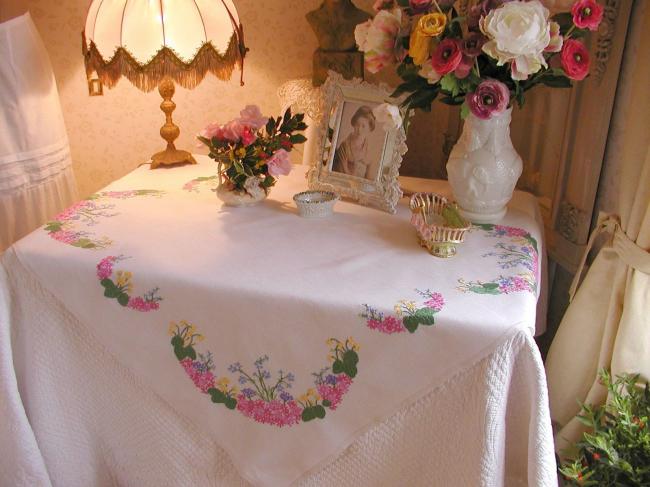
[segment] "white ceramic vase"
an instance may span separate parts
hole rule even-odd
[[[511,198],[516,184],[523,170],[522,160],[514,148],[510,136],[510,127],[512,107],[502,114],[487,120],[481,120],[470,113],[465,122],[462,134],[451,152],[447,165],[448,179],[462,216],[474,223],[495,223],[502,219],[507,211],[507,205]]]
[[[267,194],[262,190],[252,195],[244,191],[238,191],[234,190],[226,184],[220,184],[217,188],[216,192],[217,196],[226,206],[241,207],[256,205],[267,198]]]

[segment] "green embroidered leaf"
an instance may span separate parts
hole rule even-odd
[[[224,402],[226,407],[231,410],[233,410],[236,408],[237,404],[237,400],[231,397],[227,397],[227,398]]]
[[[207,391],[210,395],[213,403],[225,403],[229,398],[222,391],[215,388],[211,388]]]
[[[412,316],[405,316],[403,319],[403,323],[405,327],[410,333],[414,333],[417,329],[419,325],[419,321],[417,317],[414,315]]]
[[[178,360],[180,361],[186,358],[190,358],[195,361],[196,357],[196,352],[191,346],[187,347],[183,347],[183,344],[181,340],[181,344],[177,342],[174,346],[174,352]]]
[[[477,286],[471,286],[469,291],[479,294],[483,294],[498,295],[500,294],[499,289],[499,285],[495,283],[487,283]]]
[[[44,229],[48,232],[56,232],[61,230],[63,224],[61,222],[57,221],[52,221],[47,223]]]
[[[332,366],[332,370],[334,374],[338,374],[343,373],[345,368],[344,363],[340,360],[335,360]]]
[[[304,422],[308,422],[316,418],[315,411],[314,413],[313,407],[308,407],[303,410],[303,411],[301,416],[303,421]]]
[[[129,295],[123,292],[121,294],[117,296],[117,300],[119,304],[125,307],[128,305],[129,301]]]
[[[435,313],[433,309],[427,308],[422,308],[417,310],[414,316],[418,318],[419,324],[429,326],[435,323],[434,315]]]
[[[81,238],[72,244],[73,246],[82,248],[87,249],[95,248],[96,246],[92,241],[86,238]]]
[[[331,402],[328,400],[326,399],[322,401],[323,406],[328,407],[328,409],[331,405]]]
[[[495,225],[493,224],[473,224],[477,227],[481,228],[481,229],[486,231],[490,231],[494,230]]]
[[[533,247],[536,252],[538,252],[537,242],[535,238],[534,238],[529,234],[527,234],[525,238]]]
[[[353,366],[357,365],[359,360],[358,355],[354,350],[349,350],[344,353],[343,358],[343,362],[346,367]]]
[[[357,376],[358,370],[356,366],[357,365],[352,365],[348,367],[343,371],[351,378],[353,378]]]
[[[107,278],[105,278],[100,281],[100,283],[101,285],[106,288],[112,286],[114,286],[113,281]]]
[[[171,344],[175,347],[182,346],[183,344],[182,338],[178,335],[174,335],[171,340]]]
[[[118,297],[122,292],[110,279],[103,280],[108,282],[102,284],[105,288],[104,296],[113,299]]]
[[[326,411],[322,405],[317,405],[312,408],[314,413],[314,416],[319,419],[323,419],[326,415]]]

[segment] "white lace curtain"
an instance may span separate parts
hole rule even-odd
[[[610,368],[613,374],[640,373],[645,380],[650,380],[650,245],[650,89],[650,31],[646,27],[650,22],[650,2],[635,2],[632,13],[605,158],[604,184],[613,188],[617,195],[611,217],[596,232],[610,234],[610,241],[597,255],[567,311],[549,352],[546,364],[552,418],[561,428],[555,438],[558,452],[579,438],[583,430],[582,425],[574,418],[580,409],[577,401],[601,405],[606,399],[607,390],[596,381],[599,368]]]

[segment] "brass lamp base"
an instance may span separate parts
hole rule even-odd
[[[172,113],[177,105],[171,100],[175,90],[174,84],[171,78],[165,77],[160,83],[159,88],[159,92],[163,100],[160,106],[166,117],[166,123],[161,127],[160,132],[161,137],[167,142],[167,149],[157,153],[152,156],[151,170],[162,166],[176,165],[183,164],[196,164],[197,162],[188,151],[180,150],[176,149],[173,142],[180,134],[180,129],[172,122]]]
[[[161,166],[188,164],[195,164],[197,163],[193,156],[188,151],[180,150],[174,148],[164,150],[153,155],[152,157],[151,170]]]

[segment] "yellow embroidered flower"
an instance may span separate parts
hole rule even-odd
[[[222,377],[215,383],[217,387],[217,388],[223,392],[227,392],[230,381],[227,377]]]
[[[170,322],[168,329],[168,333],[170,336],[174,336],[175,335],[177,330],[177,326],[176,322]]]
[[[357,351],[360,349],[360,345],[351,337],[348,337],[347,342],[348,347],[355,351]]]
[[[203,341],[204,340],[204,336],[200,334],[194,334],[193,336],[197,344]]]
[[[401,302],[398,302],[394,307],[394,311],[398,317],[402,317],[403,313],[401,305]]]
[[[336,357],[334,354],[330,354],[329,356],[328,354],[328,360],[331,362],[333,362],[338,359]]]
[[[329,338],[326,342],[327,345],[331,347],[335,345],[335,344],[339,341],[333,338]]]
[[[413,30],[411,34],[409,46],[409,54],[413,60],[414,64],[420,66],[424,64],[429,57],[432,43],[432,39],[439,36],[443,33],[447,23],[447,17],[441,13],[431,13],[421,17]]]
[[[133,286],[131,282],[130,282],[132,277],[132,273],[127,271],[117,271],[116,275],[117,277],[117,286],[122,289],[128,293],[132,291]]]

